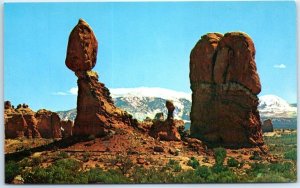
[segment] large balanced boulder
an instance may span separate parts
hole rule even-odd
[[[37,120],[37,128],[39,132],[43,138],[60,138],[62,137],[61,128],[61,123],[60,118],[57,113],[53,112],[43,109],[41,109],[36,112],[35,116]]]
[[[72,134],[76,136],[92,135],[99,136],[106,135],[111,127],[116,126],[129,125],[134,126],[135,122],[130,115],[116,107],[115,107],[109,91],[104,84],[98,81],[98,74],[91,69],[96,65],[98,43],[94,34],[91,28],[84,20],[80,19],[78,23],[72,31],[69,38],[66,61],[65,62],[67,67],[73,71],[78,78],[77,85],[78,83],[77,111],[77,115],[75,119],[74,128]]]
[[[257,109],[258,103],[258,99],[257,95],[261,90],[260,80],[257,72],[255,60],[255,50],[253,42],[247,34],[240,32],[232,32],[224,35],[217,33],[210,33],[203,36],[201,38],[191,52],[190,57],[190,80],[192,92],[191,126],[190,130],[192,136],[198,138],[211,145],[219,145],[227,147],[249,147],[263,145],[263,140],[259,113]]]

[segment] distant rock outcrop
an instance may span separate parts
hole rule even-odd
[[[184,122],[181,120],[174,120],[173,117],[173,112],[175,108],[172,102],[168,101],[166,102],[166,106],[168,110],[168,119],[164,121],[159,120],[155,120],[152,126],[149,131],[149,135],[153,137],[154,138],[159,138],[160,140],[171,141],[180,141],[181,139],[178,129],[181,129],[182,126],[184,126]]]
[[[34,113],[26,104],[20,105],[15,109],[11,104],[10,101],[5,101],[4,105],[5,111],[4,109],[5,129],[5,138],[20,138],[24,137],[33,138],[39,138],[41,137],[37,129],[37,122],[34,116]]]
[[[210,33],[203,36],[201,38],[191,52],[190,57],[190,80],[192,92],[191,127],[191,135],[213,145],[221,145],[227,147],[249,147],[259,145],[263,145],[263,141],[260,118],[257,108],[259,102],[257,96],[261,90],[261,86],[259,77],[257,73],[255,61],[255,50],[254,45],[251,39],[247,34],[239,32],[232,32],[224,35],[217,33]]]
[[[5,101],[4,106],[4,112],[5,130],[5,138],[21,138],[26,136],[25,133],[27,130],[27,124],[22,114],[15,111],[10,102],[11,101]]]
[[[175,108],[175,107],[172,101],[168,100],[166,102],[166,106],[168,110],[167,120],[168,119],[169,120],[174,118],[174,113],[173,115]]]
[[[64,138],[72,136],[72,131],[74,124],[71,120],[63,120],[62,122],[61,120],[62,135],[63,139]]]
[[[53,112],[43,109],[41,109],[36,112],[35,116],[37,120],[37,128],[39,132],[43,138],[60,138],[62,137],[61,128],[61,123],[60,118],[57,113]]]
[[[273,126],[272,120],[270,119],[266,119],[268,120],[264,120],[262,126],[262,131],[263,133],[268,132],[273,132],[274,131]]]
[[[132,125],[137,122],[132,120],[132,116],[130,116],[125,112],[115,107],[109,91],[103,83],[98,82],[98,74],[92,70],[96,63],[98,43],[94,34],[91,28],[84,20],[80,19],[77,25],[75,26],[70,35],[68,44],[66,62],[66,66],[73,71],[78,78],[77,116],[76,117],[74,126],[73,135],[77,135],[81,136],[86,135],[93,135],[98,136],[105,135],[108,129],[116,125]]]
[[[27,129],[25,133],[25,135],[29,138],[40,138],[41,136],[37,128],[37,121],[35,117],[35,112],[28,107],[28,105],[24,104],[22,105],[18,105],[16,109],[16,111],[22,114],[27,124]]]

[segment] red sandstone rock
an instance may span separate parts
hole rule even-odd
[[[74,124],[71,120],[66,120],[68,121],[61,121],[62,133],[62,137],[64,138],[72,136],[72,131]]]
[[[162,121],[156,121],[152,126],[148,134],[154,138],[159,138],[160,140],[169,141],[180,141],[181,139],[180,135],[176,126],[173,120],[171,118],[170,120]]]
[[[168,114],[167,119],[173,119],[174,117],[173,118],[173,113],[175,109],[175,107],[172,101],[167,100],[166,102],[166,106],[168,111]]]
[[[181,129],[182,125],[185,123],[181,120],[173,120],[173,117],[169,117],[166,121],[160,121],[158,120],[154,121],[154,122],[149,131],[149,135],[153,137],[154,138],[159,138],[160,140],[171,141],[180,141],[181,139],[178,129]],[[168,113],[169,115],[171,111],[172,115],[175,108],[172,102],[168,101],[166,102],[166,106],[168,109]]]
[[[60,138],[62,137],[61,130],[61,126],[60,119],[57,113],[53,112],[43,109],[40,110],[36,112],[35,116],[37,120],[37,128],[43,138]]]
[[[26,122],[22,114],[18,113],[9,113],[5,112],[5,138],[12,138],[10,139],[17,138],[21,138],[25,137],[25,133],[28,127]]]
[[[214,81],[219,84],[231,82],[236,82],[244,86],[250,90],[253,94],[257,95],[261,90],[261,86],[259,77],[257,71],[255,60],[255,50],[253,42],[247,34],[239,32],[233,32],[231,33],[226,33],[219,42],[218,46],[217,53],[214,70]]]
[[[69,37],[69,39],[67,51],[66,66],[70,69],[75,72],[80,71],[86,71],[90,70],[95,66],[96,62],[97,55],[98,43],[94,34],[91,28],[84,20],[80,19],[78,23],[74,28],[71,33]]]
[[[235,32],[225,34],[224,36],[220,35],[210,34],[204,35],[191,52],[190,67],[190,79],[192,92],[191,127],[191,135],[213,145],[219,145],[231,147],[239,147],[259,145],[263,145],[261,126],[259,113],[257,109],[258,103],[258,99],[256,95],[260,92],[261,88],[254,58],[255,52],[254,44],[249,36],[244,33]]]
[[[30,138],[35,137],[33,138],[38,138],[41,136],[40,135],[36,128],[36,121],[34,117],[34,113],[29,107],[28,109],[28,105],[18,105],[18,109],[14,109],[10,102],[6,101],[4,106],[5,108],[4,114],[5,124],[5,138],[20,138],[25,137],[25,136]]]
[[[87,23],[80,19],[78,23],[73,30],[70,35],[67,52],[66,63],[67,67],[73,71],[74,71],[78,79],[77,115],[75,121],[73,134],[78,136],[89,135],[102,136],[108,134],[108,129],[114,126],[120,126],[125,125],[136,126],[137,121],[133,120],[131,116],[125,112],[114,106],[109,90],[105,87],[103,83],[98,82],[98,77],[97,73],[90,70],[96,65],[97,48],[98,44],[93,32]]]
[[[41,136],[37,129],[37,121],[34,115],[35,115],[35,112],[31,110],[28,106],[29,105],[18,105],[19,108],[16,109],[17,112],[22,114],[28,126],[26,131],[25,134],[28,138],[40,138]]]
[[[193,49],[190,55],[190,69],[193,70],[199,70],[197,71],[190,71],[190,75],[191,83],[196,83],[200,81],[202,82],[206,82],[211,83],[212,81],[212,76],[213,66],[212,62],[215,57],[216,49],[218,45],[218,43],[220,39],[223,35],[218,33],[209,33],[209,34],[202,36]]]
[[[274,131],[272,121],[271,119],[266,119],[268,120],[264,120],[262,126],[262,131],[263,133],[268,132],[273,132]]]

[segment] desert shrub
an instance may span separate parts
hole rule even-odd
[[[129,183],[130,181],[128,178],[119,172],[115,170],[113,170],[103,171],[102,169],[98,168],[94,168],[85,173],[86,177],[87,175],[88,183]]]
[[[213,183],[233,183],[238,181],[238,178],[236,174],[230,170],[225,168],[226,170],[221,171],[217,173],[212,173],[212,175],[207,178],[206,182]]]
[[[168,163],[166,165],[167,169],[173,170],[175,172],[179,172],[183,169],[182,168],[179,162],[175,160],[171,159],[170,159]]]
[[[212,172],[210,168],[206,166],[201,166],[197,167],[195,171],[195,175],[199,176],[205,179],[206,179],[213,174],[212,173]]]
[[[284,182],[288,182],[288,180],[280,175],[281,174],[275,173],[277,174],[271,173],[269,174],[264,174],[262,175],[260,174],[251,181],[253,182],[262,183],[266,183],[275,182],[273,183],[277,182],[275,183]]]
[[[193,167],[191,168],[196,169],[200,164],[196,158],[192,157],[191,157],[187,164],[187,165]]]
[[[170,183],[174,182],[173,179],[173,174],[168,172],[165,170],[159,170],[152,167],[148,169],[146,169],[141,167],[138,167],[134,168],[132,175],[131,173],[131,178],[133,181],[133,183]]]
[[[116,157],[117,158],[111,159],[110,163],[114,166],[117,166],[123,175],[127,174],[129,171],[134,165],[134,164],[130,158],[126,155],[126,156],[121,155],[117,155]]]
[[[284,153],[284,158],[287,159],[296,161],[297,159],[297,150],[295,149],[293,149]]]
[[[30,159],[26,157],[27,158],[25,158],[19,162],[20,167],[24,168],[27,167],[32,166],[32,163]]]
[[[235,159],[231,157],[227,160],[227,165],[230,167],[239,167],[240,165],[240,163]]]
[[[69,157],[68,153],[64,152],[65,151],[60,151],[57,156],[58,159],[64,159]]]
[[[285,162],[283,163],[279,163],[269,164],[269,167],[271,171],[279,172],[283,172],[292,170],[293,168],[293,164],[289,162]]]
[[[87,183],[87,177],[83,175],[80,173],[81,163],[73,159],[63,159],[57,161],[47,168],[35,167],[30,171],[26,171],[21,175],[24,179],[25,183],[38,184],[52,184],[73,183]]]
[[[222,148],[214,148],[215,166],[216,165],[223,165],[224,161],[226,157],[226,149]]]
[[[174,175],[172,179],[171,177],[171,183],[202,183],[206,181],[202,178],[203,177],[196,175],[198,174],[195,174],[194,170],[186,170],[188,171],[184,171],[180,173],[175,176]]]
[[[19,174],[20,174],[21,168],[17,162],[13,161],[7,161],[5,164],[5,183],[11,183],[11,182],[14,178],[16,176]]]
[[[34,157],[31,159],[32,165],[33,166],[38,166],[43,160],[44,159],[40,156],[41,157]]]
[[[262,158],[258,152],[256,151],[252,152],[254,153],[248,158],[251,160],[262,160]]]
[[[212,172],[215,173],[220,173],[224,171],[228,171],[229,170],[228,167],[221,165],[215,164],[217,165],[215,165],[212,167],[211,168]]]

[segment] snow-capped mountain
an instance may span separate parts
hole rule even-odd
[[[162,88],[151,88],[141,87],[139,88],[128,88],[110,89],[113,98],[116,106],[121,108],[127,111],[133,115],[136,119],[141,120],[145,119],[147,117],[154,118],[155,114],[161,112],[167,115],[167,110],[165,106],[166,100],[172,100],[176,108],[174,112],[175,118],[181,119],[189,121],[189,113],[191,106],[191,94],[176,91]]]
[[[260,116],[268,118],[295,118],[297,115],[297,107],[294,107],[292,106],[283,99],[277,96],[273,95],[266,95],[259,97],[260,102],[258,107],[259,113],[260,111]]]
[[[168,89],[160,88],[154,88],[140,87],[138,88],[126,88],[110,89],[111,95],[114,100],[116,106],[128,112],[133,115],[133,117],[139,120],[143,120],[147,117],[154,118],[156,113],[163,112],[166,119],[167,110],[165,106],[166,100],[172,100],[176,108],[174,112],[175,118],[184,120],[186,122],[190,122],[190,118],[189,116],[192,102],[191,101],[191,93],[180,92]],[[278,127],[282,127],[281,124],[286,124],[285,127],[296,127],[297,108],[289,104],[283,99],[277,96],[273,95],[267,95],[259,97],[260,103],[258,107],[262,121],[269,118],[273,120],[274,126]],[[69,119],[74,120],[76,116],[76,108],[69,111],[58,112],[62,119]]]

